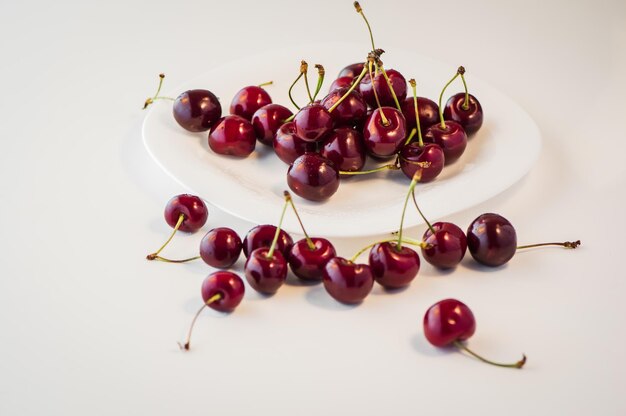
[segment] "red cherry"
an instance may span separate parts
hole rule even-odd
[[[362,72],[364,65],[362,62],[357,63],[351,64],[343,68],[339,73],[337,77],[337,78],[346,77],[353,79],[359,75]]]
[[[433,345],[438,347],[442,347],[450,345],[457,341],[464,341],[473,335],[476,328],[476,324],[474,316],[471,310],[463,303],[455,299],[446,299],[436,303],[429,308],[426,313],[423,321],[424,333],[428,341]]]
[[[331,197],[337,190],[339,186],[339,172],[331,161],[315,153],[307,153],[297,158],[289,168],[287,174],[287,182],[290,189],[299,196],[305,199],[315,201],[322,201]]]
[[[215,153],[240,157],[246,157],[254,151],[256,144],[256,137],[252,124],[242,117],[235,115],[230,115],[223,118],[216,124],[211,129],[208,139],[209,146]]]
[[[446,121],[443,128],[440,123],[438,123],[432,126],[427,130],[423,138],[424,143],[434,143],[440,146],[444,153],[446,165],[453,163],[464,153],[467,145],[467,136],[461,125],[453,121]]]
[[[179,95],[174,102],[173,109],[173,116],[179,125],[189,131],[196,132],[208,131],[216,121],[220,119],[222,111],[218,98],[211,91],[200,89],[186,91]]]
[[[296,135],[305,141],[314,142],[321,140],[333,127],[333,118],[326,108],[321,104],[314,103],[300,109],[294,119],[296,130]]]
[[[239,305],[243,298],[245,291],[245,287],[241,278],[234,273],[226,271],[218,271],[209,275],[202,283],[201,292],[202,297],[205,303],[218,294],[220,298],[206,305],[214,309],[223,312],[229,312],[233,310]]]
[[[435,124],[439,121],[439,106],[433,101],[424,97],[417,97],[418,105],[418,110],[421,130],[426,131],[431,126]],[[407,131],[410,131],[417,127],[414,108],[414,101],[413,97],[407,97],[401,104],[402,112],[406,119]]]
[[[429,227],[423,235],[423,241],[428,246],[422,248],[422,255],[427,262],[438,268],[444,269],[456,267],[460,263],[464,256],[467,248],[467,241],[466,236],[462,230],[454,224],[447,222],[437,222],[432,224],[433,233]]]
[[[208,210],[204,202],[198,196],[187,194],[182,194],[174,197],[169,200],[165,208],[164,215],[166,221],[172,228],[176,227],[181,215],[185,216],[177,230],[187,232],[194,232],[201,228],[206,223],[208,216]]]
[[[265,89],[258,86],[247,86],[238,91],[231,102],[230,109],[230,113],[236,115],[240,116],[250,121],[257,110],[264,106],[272,103],[272,99]]]
[[[260,293],[269,294],[274,294],[282,285],[286,278],[288,269],[286,260],[278,249],[269,257],[270,248],[262,247],[251,252],[246,261],[244,268],[246,278],[251,287]]]
[[[221,227],[210,230],[202,239],[200,245],[200,255],[203,261],[209,265],[216,268],[229,268],[236,262],[239,257],[242,250],[242,241],[236,232],[229,228]]]
[[[420,147],[417,142],[413,142],[408,145],[403,146],[400,152],[400,167],[403,173],[411,180],[419,169],[420,173],[418,177],[418,182],[425,183],[433,180],[441,173],[445,164],[445,158],[444,153],[440,146],[435,144],[430,143]]]
[[[481,106],[477,99],[472,95],[468,93],[468,104],[466,109],[465,104],[465,93],[457,93],[447,100],[443,113],[445,119],[454,121],[462,125],[467,135],[471,135],[478,131],[482,125],[483,121],[483,111]]]
[[[487,213],[479,216],[469,226],[467,232],[467,242],[470,253],[475,260],[484,265],[494,267],[500,266],[508,262],[514,255],[517,248],[517,238],[515,229],[509,221],[500,215],[492,213]]]
[[[406,125],[404,117],[401,112],[394,108],[389,107],[376,108],[366,120],[363,133],[364,141],[368,153],[375,157],[382,158],[387,158],[395,155],[403,144],[406,137]],[[382,111],[387,121],[380,115]]]
[[[335,79],[331,84],[328,92],[332,92],[337,89],[342,88],[349,88],[352,84],[354,80],[354,78],[352,77],[345,76]]]
[[[315,152],[317,147],[316,143],[304,141],[296,135],[295,125],[293,121],[283,124],[278,130],[273,141],[273,147],[276,154],[282,161],[289,165],[293,163],[297,158],[307,152]]]
[[[327,240],[323,238],[310,238],[313,247],[310,247],[307,239],[300,240],[293,245],[291,249],[288,263],[294,274],[299,278],[306,281],[318,281],[322,279],[324,267],[328,261],[336,256],[336,252],[334,246]]]
[[[420,267],[420,260],[418,254],[409,247],[402,246],[399,250],[395,242],[382,242],[373,246],[369,255],[369,264],[373,275],[376,282],[386,288],[391,289],[399,288],[407,286],[416,277]]]
[[[275,235],[277,228],[273,225],[266,224],[253,227],[246,235],[243,242],[243,250],[245,257],[248,257],[251,252],[258,248],[264,247],[269,248],[271,245]],[[276,249],[281,252],[285,258],[288,258],[291,247],[293,244],[293,240],[290,235],[281,229],[279,233],[279,237]]]
[[[362,135],[359,131],[354,130],[350,128],[343,127],[334,129],[332,133],[324,140],[320,153],[324,157],[331,161],[340,171],[349,172],[360,171],[364,166],[366,159],[366,153]]]
[[[360,94],[355,89],[348,94],[338,106],[330,113],[333,118],[335,126],[346,126],[351,127],[357,125],[362,125],[366,118],[367,114],[367,106]],[[347,88],[341,88],[331,91],[320,103],[328,110],[350,90]]]
[[[354,304],[362,302],[372,290],[373,286],[374,280],[370,267],[365,264],[356,264],[344,258],[339,257],[335,257],[328,262],[324,268],[323,277],[324,286],[328,293],[335,299],[340,302],[348,304]]]
[[[253,114],[252,123],[258,140],[265,145],[272,146],[274,137],[280,126],[286,122],[284,121],[288,119],[294,114],[287,108],[278,104],[269,104],[262,107]]]
[[[366,74],[359,85],[359,90],[368,106],[376,109],[377,105],[373,89],[376,89],[381,106],[394,107],[395,101],[386,80],[380,70],[378,74],[374,76],[374,81],[372,82],[369,74]],[[401,73],[393,69],[390,69],[386,71],[396,96],[400,103],[407,97],[407,91],[406,80]]]

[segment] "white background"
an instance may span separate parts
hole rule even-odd
[[[374,414],[625,414],[624,306],[625,276],[623,269],[626,176],[624,119],[626,88],[626,5],[619,1],[571,2],[363,2],[379,46],[411,48],[455,67],[461,64],[517,101],[537,121],[544,139],[543,153],[531,173],[502,195],[448,218],[464,227],[481,212],[500,212],[516,226],[520,242],[581,239],[584,245],[576,251],[548,249],[519,254],[504,268],[488,272],[466,260],[454,273],[440,274],[426,264],[410,289],[389,295],[377,288],[360,307],[345,307],[331,300],[320,286],[299,286],[292,280],[269,300],[248,291],[240,308],[229,317],[209,310],[200,317],[189,354],[177,349],[200,302],[199,287],[209,268],[201,263],[180,266],[146,262],[144,254],[155,249],[170,232],[162,218],[163,205],[171,196],[184,191],[151,161],[141,142],[142,102],[153,93],[158,72],[167,73],[165,91],[215,66],[252,52],[309,42],[341,40],[369,43],[365,27],[349,1],[281,2],[66,2],[0,3],[0,192],[0,415],[266,414],[271,415]],[[468,345],[495,360],[512,361],[525,351],[530,361],[522,371],[494,368],[456,352],[435,350],[422,338],[421,319],[428,306],[445,297],[458,297],[473,309],[479,327]],[[231,226],[243,234],[251,225],[212,209],[207,227]],[[167,253],[174,257],[196,251],[200,234],[178,237]],[[339,252],[347,257],[373,239],[334,239]]]

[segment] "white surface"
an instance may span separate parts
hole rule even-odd
[[[183,190],[150,159],[141,142],[142,103],[153,91],[157,73],[166,72],[168,86],[176,86],[218,65],[251,52],[334,39],[367,43],[367,33],[350,3],[227,2],[108,2],[0,3],[1,96],[0,103],[0,188],[2,192],[0,286],[0,415],[207,415],[366,415],[393,414],[624,415],[626,410],[623,388],[626,383],[623,244],[626,178],[624,127],[626,12],[624,2],[476,2],[363,2],[379,46],[388,50],[384,63],[392,67],[394,47],[418,49],[424,55],[465,68],[515,100],[537,121],[545,142],[540,158],[528,177],[497,197],[448,218],[464,226],[482,212],[495,211],[512,220],[522,242],[581,238],[583,245],[576,251],[549,249],[519,254],[503,270],[485,271],[465,262],[455,272],[441,275],[425,264],[413,286],[403,292],[383,295],[378,287],[362,306],[347,309],[333,302],[316,286],[287,285],[269,300],[248,292],[239,310],[227,317],[207,311],[199,320],[190,354],[176,349],[199,302],[199,286],[209,270],[201,264],[181,266],[145,262],[144,255],[159,246],[169,231],[161,216],[167,198]],[[530,361],[522,372],[490,367],[460,354],[437,351],[425,343],[419,326],[427,306],[444,297],[458,297],[473,309],[479,325],[469,345],[494,359],[511,360],[526,352]],[[185,256],[196,249],[200,234],[177,238],[166,254]],[[242,233],[251,226],[212,208],[209,226],[230,225]],[[371,239],[333,239],[342,255],[349,255]]]
[[[143,124],[142,134],[147,150],[161,167],[190,192],[199,195],[223,211],[256,224],[275,224],[284,202],[283,191],[288,188],[286,181],[287,166],[268,148],[259,144],[256,152],[244,159],[215,154],[208,148],[207,133],[190,133],[181,128],[173,118],[171,101],[160,101],[150,110]],[[482,107],[488,115],[482,127],[470,140],[465,152],[457,162],[446,167],[436,180],[416,187],[422,211],[431,218],[441,218],[489,199],[512,185],[528,172],[539,155],[541,140],[536,124],[519,106],[486,83],[472,76],[471,82],[473,94],[479,97]],[[400,214],[410,180],[400,170],[366,176],[343,179],[337,192],[324,203],[307,201],[294,195],[303,222],[308,225],[308,232],[333,237],[356,237],[388,233],[398,229]],[[323,92],[345,65],[365,59],[368,47],[358,43],[329,42],[294,46],[243,58],[218,67],[176,88],[176,95],[184,90],[209,87],[223,102],[226,112],[232,97],[242,86],[242,79],[274,80],[274,84],[267,88],[275,102],[290,106],[288,92],[304,54],[311,63],[323,63],[330,79]],[[420,86],[420,94],[436,100],[443,85],[456,72],[454,67],[405,50],[398,53],[394,68],[415,79]],[[282,228],[291,233],[302,233],[295,215],[285,216]],[[405,226],[415,226],[423,222],[419,214],[406,217]],[[304,85],[300,82],[296,102],[305,103]],[[460,80],[446,92],[445,100],[462,86]]]

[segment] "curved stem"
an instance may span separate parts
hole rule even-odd
[[[276,231],[269,250],[266,256],[267,259],[272,259],[273,257],[274,252],[276,248],[281,229],[282,224],[287,207],[289,203],[286,199],[283,208],[277,228],[276,226]]]
[[[402,111],[401,107],[394,89],[390,80],[382,64],[380,64],[379,67],[385,79],[387,84],[395,103],[398,110]]]
[[[146,258],[149,260],[155,260],[158,256],[161,251],[165,248],[172,239],[181,225],[185,218],[184,214],[181,213],[173,230],[171,234],[167,240],[165,242],[157,251],[153,253],[148,255]]]
[[[369,34],[372,47],[372,50],[376,50],[374,43],[374,41],[372,31],[369,23],[363,12],[361,7],[358,1],[356,1],[353,3],[357,12],[361,15],[365,22],[367,26]]]
[[[414,103],[414,110],[415,114],[416,126],[418,137],[418,144],[420,148],[424,146],[421,130],[421,125],[419,117],[418,102],[416,91],[416,83],[414,79],[410,79],[409,82],[412,88]]]
[[[386,117],[385,116],[381,106],[375,86],[373,85],[374,81],[374,77],[372,73],[372,69],[373,61],[374,60],[370,59],[368,61],[368,68],[370,79],[371,84],[372,82],[372,91],[374,92],[375,100],[377,104],[377,106],[380,111],[383,126],[387,126],[390,124]]]
[[[517,250],[533,248],[537,247],[550,246],[559,246],[570,249],[574,249],[578,247],[581,243],[580,239],[575,241],[558,242],[544,243],[533,244],[527,245],[517,246]]]
[[[345,175],[361,175],[373,173],[386,170],[398,170],[399,166],[396,164],[387,164],[374,169],[369,170],[365,171],[339,171],[340,174]]]
[[[314,100],[313,97],[312,97],[308,81],[308,75],[307,77],[308,68],[308,64],[303,59],[301,62],[301,66],[300,70],[301,72],[304,76],[305,85],[307,94],[311,104]]]
[[[160,78],[157,90],[154,96],[150,98],[147,98],[142,109],[146,110],[145,109],[156,100],[161,99],[169,100],[174,101],[174,98],[170,97],[166,97],[164,96],[160,97],[159,94],[163,84],[163,81],[165,76],[162,72],[160,75],[159,73],[159,78]]]
[[[464,77],[464,73],[460,73],[461,79],[463,83],[465,91],[465,97],[462,107],[464,110],[468,110],[469,108],[469,97],[468,88]]]
[[[308,246],[310,250],[314,250],[315,246],[308,234],[302,222],[298,212],[293,201],[289,192],[288,191],[284,191],[284,195],[287,202],[288,201],[292,208],[300,225],[305,237]]]
[[[289,98],[292,103],[296,108],[298,110],[300,110],[300,108],[293,98],[292,93],[292,91],[297,82],[298,82],[303,75],[301,71],[298,76],[291,85],[288,91]]]
[[[334,104],[328,109],[329,114],[346,99],[354,89],[358,86],[360,82],[367,72],[367,67],[365,63],[363,69],[363,70],[357,78],[358,79],[354,80],[351,86],[345,94]]]
[[[324,79],[325,75],[325,70],[323,66],[319,64],[316,64],[315,67],[318,71],[318,80],[317,84],[316,89],[313,96],[313,100],[314,102],[316,98],[320,91],[323,84]]]
[[[414,191],[412,193],[412,198],[415,206],[418,212],[427,225],[432,234],[435,234],[435,231],[433,227],[429,221],[426,218],[421,211],[417,203]]]
[[[405,146],[409,144],[415,135],[417,131],[415,128],[413,128],[410,133],[406,141],[405,142]]]
[[[524,353],[521,360],[515,363],[507,364],[500,363],[494,362],[483,357],[477,354],[464,345],[463,343],[457,340],[458,341],[454,341],[454,345],[458,348],[464,351],[483,362],[496,366],[500,367],[513,368],[521,369],[525,363],[527,359]]]
[[[442,98],[445,91],[450,84],[459,76],[459,72],[457,71],[453,78],[449,80],[442,90],[440,94],[438,103],[439,107],[440,123],[441,126],[444,130],[446,127],[446,125],[444,121],[442,103]]]
[[[402,247],[403,226],[407,205],[408,205],[409,197],[413,192],[418,180],[418,176],[416,172],[411,181],[404,203],[398,235],[397,244],[397,248],[399,251]]]
[[[375,242],[368,245],[358,251],[350,260],[351,262],[355,262],[358,257],[366,251],[377,244],[389,242],[397,242],[398,240],[397,238],[393,238]],[[423,248],[429,245],[425,243],[420,241],[404,238],[402,241],[403,243],[418,246]]]
[[[273,83],[273,81],[268,81],[263,83],[262,83],[258,85],[258,87],[262,87],[270,85],[274,84]]]
[[[177,260],[170,259],[153,254],[151,254],[147,256],[148,261],[149,260],[155,260],[163,262],[172,263],[184,263],[196,260],[201,258],[201,256],[196,256],[185,259]]]
[[[178,343],[181,350],[189,350],[190,346],[190,341],[193,329],[196,321],[198,317],[205,307],[216,301],[217,301],[223,297],[219,292],[206,301],[206,303],[198,310],[193,319],[189,329],[185,344]]]

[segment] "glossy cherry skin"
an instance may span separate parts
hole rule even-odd
[[[252,288],[261,293],[268,294],[274,294],[283,284],[286,278],[288,270],[287,262],[279,250],[275,250],[271,258],[266,257],[270,249],[266,247],[261,247],[251,252],[245,264],[244,269],[246,279]]]
[[[386,80],[380,70],[378,74],[374,76],[374,80],[372,83],[368,73],[364,76],[359,85],[359,90],[368,106],[375,109],[377,106],[373,88],[375,88],[379,98],[381,106],[395,107],[395,102],[392,95]],[[396,70],[390,69],[386,71],[399,103],[405,99],[407,94],[407,86],[406,79]]]
[[[305,281],[318,281],[322,280],[324,267],[328,261],[336,256],[336,251],[331,242],[323,238],[310,238],[315,248],[310,248],[306,239],[299,240],[292,246],[288,262],[293,273],[299,278]]]
[[[248,257],[251,252],[258,248],[264,247],[269,248],[274,238],[276,230],[276,226],[267,224],[253,227],[246,235],[243,242],[243,251],[245,256]],[[288,258],[291,247],[293,244],[293,240],[290,235],[281,229],[279,235],[276,250],[281,252],[285,258]]]
[[[428,341],[433,345],[439,347],[445,347],[457,341],[464,341],[471,337],[474,333],[476,328],[476,324],[474,316],[471,310],[463,303],[455,299],[446,299],[436,303],[429,308],[425,314],[423,322],[424,333]]]
[[[358,91],[354,90],[330,113],[333,118],[335,127],[345,126],[352,127],[352,126],[361,125],[365,120],[367,116],[367,105]],[[328,110],[348,92],[348,88],[341,88],[331,91],[320,103]]]
[[[321,140],[333,127],[333,117],[322,104],[313,103],[305,107],[301,108],[294,118],[297,136],[306,141],[313,142]]]
[[[329,160],[334,163],[335,167],[341,171],[348,171],[350,172],[362,170],[366,160],[366,151],[362,135],[359,131],[349,128],[343,127],[334,129],[332,133],[325,139],[320,150],[320,154]]]
[[[387,158],[395,155],[403,144],[406,137],[406,125],[404,117],[401,112],[394,108],[390,107],[382,107],[373,111],[371,115],[367,118],[363,131],[363,136],[366,149],[369,154],[378,158]],[[387,119],[389,125],[384,125],[381,115],[381,110]]]
[[[439,122],[439,106],[433,101],[424,97],[417,97],[418,105],[418,110],[420,122],[420,128],[423,133],[431,126]],[[416,122],[414,104],[414,97],[407,97],[401,104],[402,112],[405,117],[408,131],[410,131],[414,128],[416,128]]]
[[[230,113],[242,117],[247,120],[250,121],[257,110],[264,106],[272,103],[272,99],[265,89],[258,86],[247,86],[238,91],[232,99],[230,107]]]
[[[364,63],[360,62],[361,63],[357,63],[351,64],[343,68],[339,73],[337,77],[337,78],[346,77],[353,79],[358,76],[359,76],[363,69],[364,65]]]
[[[221,227],[210,230],[203,238],[200,244],[200,256],[205,263],[216,268],[229,268],[236,262],[239,257],[242,250],[242,241],[235,231],[226,227]]]
[[[219,293],[220,298],[207,305],[211,308],[223,312],[229,312],[235,309],[240,303],[244,297],[245,289],[244,283],[240,277],[234,273],[226,271],[217,271],[206,277],[201,286],[201,294],[205,303]]]
[[[307,153],[297,158],[289,168],[287,174],[287,182],[290,189],[297,195],[305,199],[313,201],[322,201],[331,197],[337,190],[339,186],[339,172],[331,161],[316,153]]]
[[[283,124],[278,130],[273,141],[273,147],[276,154],[282,161],[289,165],[293,163],[297,158],[307,152],[315,152],[317,147],[316,143],[304,141],[296,135],[295,125],[293,121]]]
[[[429,228],[425,232],[422,240],[429,245],[425,248],[422,248],[422,257],[429,263],[438,268],[443,269],[454,268],[460,263],[464,256],[467,248],[467,240],[466,236],[460,228],[454,224],[447,222],[438,222],[431,224],[436,233],[433,234]]]
[[[211,91],[200,89],[186,91],[179,95],[174,102],[173,107],[173,115],[178,124],[185,129],[192,132],[200,132],[209,130],[215,122],[220,119],[222,112],[221,106],[217,97]]]
[[[465,97],[465,93],[457,93],[448,99],[444,108],[443,114],[445,119],[454,121],[460,124],[464,129],[467,135],[471,135],[478,131],[482,125],[483,121],[483,110],[478,100],[473,95],[469,94],[468,106],[466,110],[464,107]]]
[[[335,257],[328,262],[324,268],[323,277],[323,283],[326,290],[333,298],[340,302],[348,304],[354,304],[362,302],[372,290],[374,282],[373,274],[369,265],[363,264],[356,264],[344,258],[339,257]]]
[[[407,178],[412,179],[418,170],[420,171],[417,181],[423,183],[431,181],[437,177],[443,169],[445,162],[445,157],[443,151],[440,146],[431,143],[425,144],[421,148],[417,142],[413,142],[408,145],[403,146],[400,152],[400,168]]]
[[[206,223],[208,216],[208,210],[204,202],[198,196],[187,194],[180,194],[170,199],[166,205],[164,212],[164,216],[167,223],[174,229],[182,213],[184,218],[178,230],[185,232],[194,232],[201,228]]]
[[[445,123],[446,127],[444,128],[438,123],[430,127],[423,136],[423,141],[426,143],[434,143],[440,146],[444,153],[446,165],[453,163],[463,154],[467,145],[467,136],[461,125],[453,121],[446,121]]]
[[[495,267],[500,266],[506,263],[514,256],[517,246],[517,242],[516,231],[510,222],[502,216],[492,213],[487,213],[479,216],[469,226],[467,232],[467,241],[469,250],[473,258],[480,263],[488,266]]]
[[[401,288],[407,286],[418,274],[420,267],[420,260],[418,254],[409,247],[403,246],[398,250],[396,242],[385,242],[374,245],[370,251],[369,256],[369,264],[373,275],[376,282],[386,288],[391,289]]]
[[[265,145],[272,146],[274,136],[279,128],[293,113],[287,108],[278,104],[269,104],[262,107],[253,114],[252,123],[258,140]]]
[[[251,123],[242,117],[235,115],[230,115],[223,118],[211,128],[208,138],[208,142],[209,146],[215,153],[239,157],[246,157],[254,151],[256,144],[256,137],[254,129]]]
[[[335,79],[331,84],[329,89],[329,93],[337,89],[342,88],[349,88],[352,84],[354,80],[354,78],[352,77],[345,76]],[[355,91],[357,91],[358,92],[359,91],[355,89]]]

